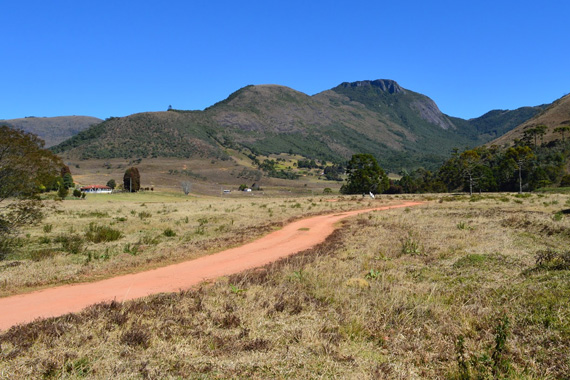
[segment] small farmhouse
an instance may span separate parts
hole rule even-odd
[[[112,193],[112,189],[110,187],[102,185],[88,185],[90,186],[85,186],[80,188],[81,193],[82,192],[89,193],[99,193],[103,194],[104,193],[108,194]]]

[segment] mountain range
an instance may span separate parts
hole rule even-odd
[[[58,144],[68,139],[93,125],[100,124],[103,120],[94,117],[86,116],[61,116],[59,117],[29,117],[5,120],[0,120],[0,124],[9,126],[16,129],[21,129],[27,132],[33,133],[41,138],[45,141],[45,147],[50,147]]]
[[[287,87],[275,85],[247,86],[233,93],[226,99],[202,111],[169,110],[162,112],[146,112],[119,118],[111,118],[90,127],[52,148],[58,154],[79,159],[110,158],[178,157],[183,158],[228,158],[228,150],[237,150],[264,155],[284,153],[298,154],[305,157],[336,162],[346,161],[353,153],[372,153],[386,170],[396,172],[403,168],[410,169],[419,167],[434,168],[448,157],[453,148],[463,149],[487,143],[546,111],[547,105],[520,108],[516,110],[494,110],[474,119],[467,120],[443,114],[433,100],[426,96],[402,87],[392,80],[344,82],[333,88],[311,96]]]

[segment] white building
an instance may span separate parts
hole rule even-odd
[[[110,187],[102,185],[88,185],[90,186],[85,186],[80,188],[80,191],[86,193],[108,194],[112,193],[112,189]]]

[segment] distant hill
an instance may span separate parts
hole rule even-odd
[[[519,125],[537,115],[548,107],[548,105],[533,106],[524,107],[514,110],[492,110],[477,118],[465,120],[457,118],[450,118],[456,125],[460,125],[465,122],[472,127],[480,139],[487,140],[498,138]]]
[[[233,93],[226,99],[202,111],[182,111],[178,110],[136,114],[121,118],[111,118],[82,132],[53,148],[54,152],[71,157],[83,158],[206,157],[227,158],[226,149],[233,149],[265,154],[292,153],[311,158],[340,162],[349,159],[353,153],[370,153],[377,157],[383,167],[391,171],[397,171],[403,168],[436,167],[445,159],[454,147],[476,146],[489,141],[494,131],[504,131],[525,117],[522,112],[508,112],[500,117],[464,120],[444,115],[433,101],[426,96],[403,88],[391,80],[345,82],[332,89],[310,96],[287,87],[272,85],[247,86]]]
[[[546,143],[562,138],[558,133],[554,132],[554,129],[563,125],[570,125],[570,95],[567,95],[555,101],[540,113],[533,117],[523,122],[519,125],[493,141],[489,144],[504,145],[511,145],[515,139],[522,139],[525,129],[538,125],[544,125],[548,127],[546,134],[542,140]]]
[[[0,124],[23,130],[37,135],[45,141],[47,148],[58,144],[68,139],[93,125],[100,124],[102,120],[94,117],[82,116],[62,116],[60,117],[29,117],[16,119],[0,120]]]

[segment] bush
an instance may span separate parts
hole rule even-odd
[[[90,223],[88,231],[85,234],[85,238],[90,241],[94,243],[106,242],[113,241],[120,239],[123,235],[119,230],[114,229],[107,226],[100,226],[93,223]]]
[[[172,237],[176,236],[176,233],[170,228],[168,228],[164,230],[163,235],[167,237]]]
[[[541,251],[537,252],[536,257],[536,268],[550,270],[566,270],[570,269],[570,251],[562,252],[555,251],[551,249]]]
[[[77,254],[81,252],[83,244],[83,240],[81,236],[77,235],[60,235],[54,239],[54,242],[62,244],[62,249],[66,252],[74,254]]]
[[[62,199],[65,199],[67,196],[69,192],[69,190],[64,186],[60,186],[58,190],[58,197]]]
[[[77,189],[74,189],[72,194],[74,194],[72,195],[76,198],[80,198],[82,194],[83,193],[79,190]]]
[[[139,212],[138,215],[141,220],[147,218],[149,218],[153,215],[149,212],[143,211],[144,212]]]

